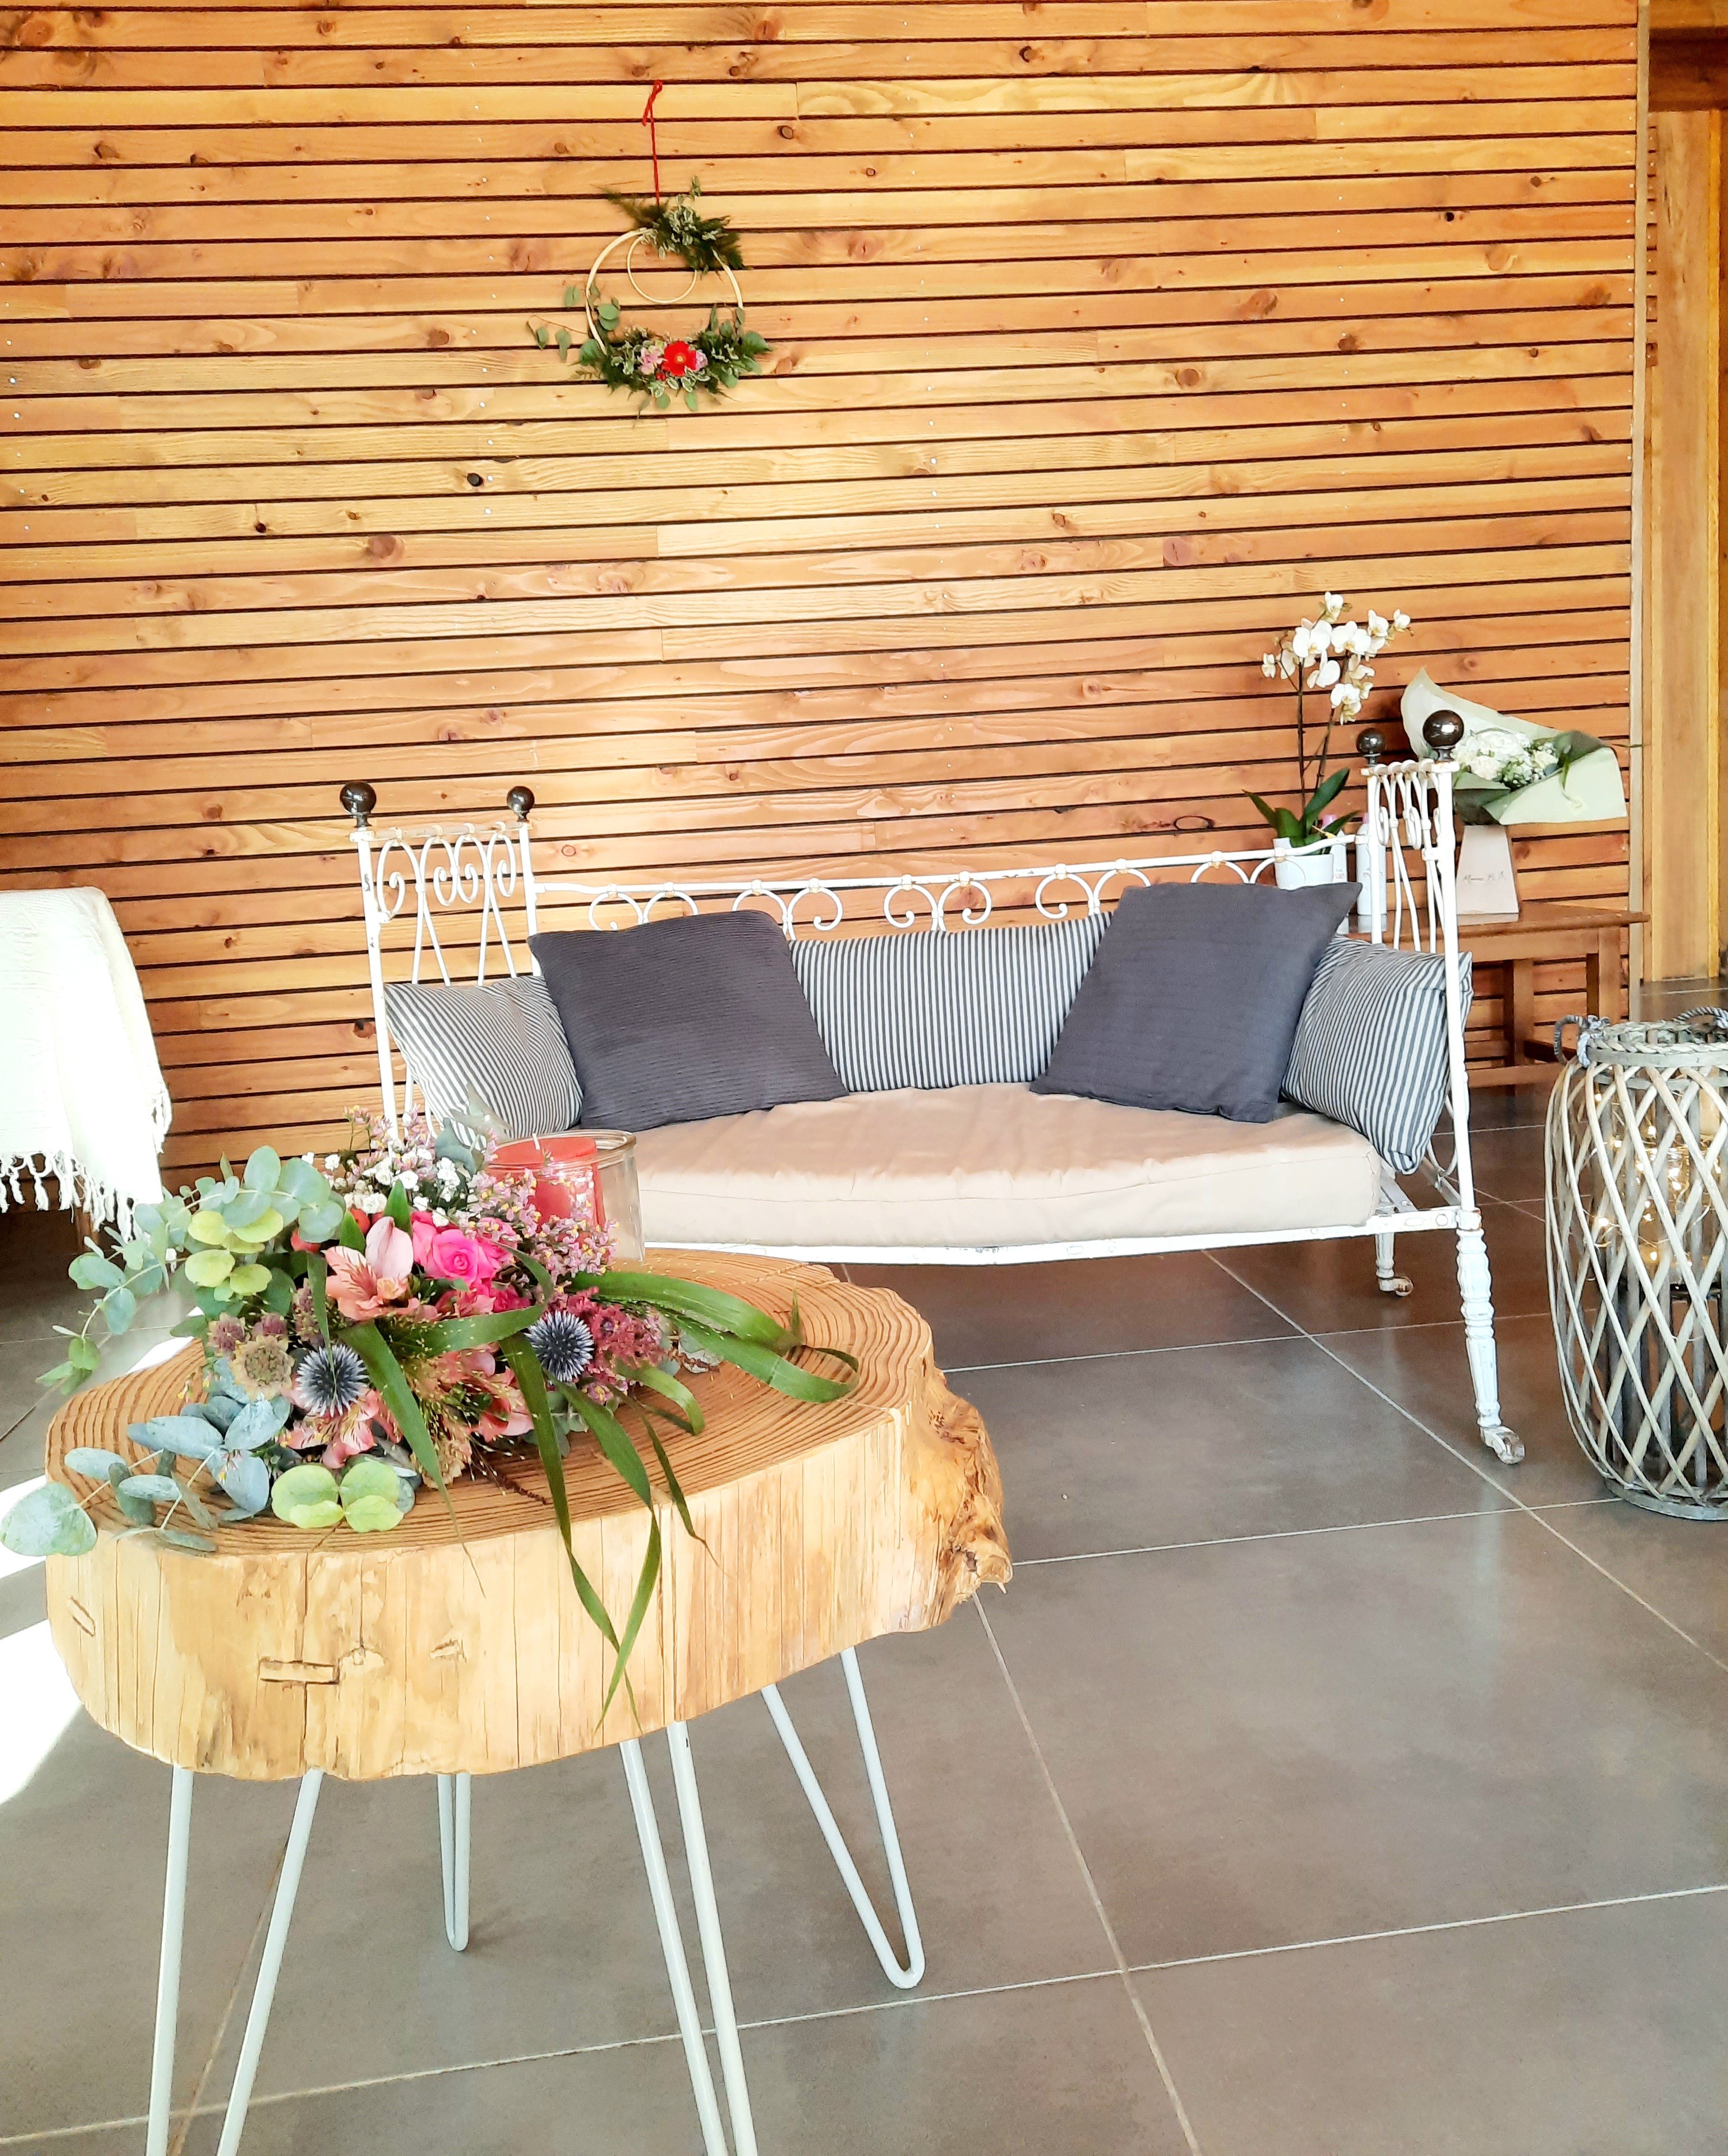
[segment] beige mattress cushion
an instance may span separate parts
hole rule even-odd
[[[1360,1224],[1376,1208],[1380,1163],[1363,1137],[1314,1113],[1290,1109],[1262,1126],[1032,1092],[1018,1085],[859,1094],[645,1132],[637,1140],[645,1240],[655,1245],[723,1244],[805,1250],[948,1246],[1000,1247]]]

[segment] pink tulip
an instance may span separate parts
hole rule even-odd
[[[411,1237],[384,1214],[373,1222],[365,1238],[364,1257],[368,1265],[378,1282],[399,1281],[406,1283],[412,1271],[415,1257]]]

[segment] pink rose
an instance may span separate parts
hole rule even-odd
[[[411,1214],[411,1236],[414,1264],[424,1270],[429,1269],[432,1245],[437,1232],[436,1225],[429,1214],[417,1211]]]
[[[503,1264],[505,1254],[495,1245],[461,1229],[449,1228],[435,1232],[425,1269],[435,1278],[478,1286],[488,1281]]]

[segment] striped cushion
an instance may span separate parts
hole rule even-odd
[[[435,1118],[466,1106],[471,1095],[486,1104],[508,1138],[561,1133],[575,1127],[581,1095],[565,1035],[545,984],[537,974],[522,974],[476,985],[389,984],[384,991],[389,1029],[430,1112]]]
[[[1359,1131],[1395,1171],[1407,1173],[1421,1163],[1444,1104],[1448,1078],[1443,957],[1340,938],[1324,955],[1304,1004],[1283,1090],[1286,1097]],[[1471,956],[1463,952],[1458,961],[1462,1008],[1468,1013],[1471,993]]]
[[[1029,1081],[1041,1073],[1107,927],[1100,914],[1035,926],[877,933],[839,941],[800,939],[791,945],[794,963],[828,1053],[850,1093]]]

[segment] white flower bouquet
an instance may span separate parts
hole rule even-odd
[[[1504,714],[1443,690],[1422,669],[1405,690],[1401,712],[1412,741],[1419,741],[1425,721],[1437,709],[1455,712],[1466,730],[1458,747],[1453,790],[1456,812],[1461,822],[1508,824],[1617,820],[1628,814],[1622,777],[1614,751],[1595,736],[1577,729],[1556,730]]]

